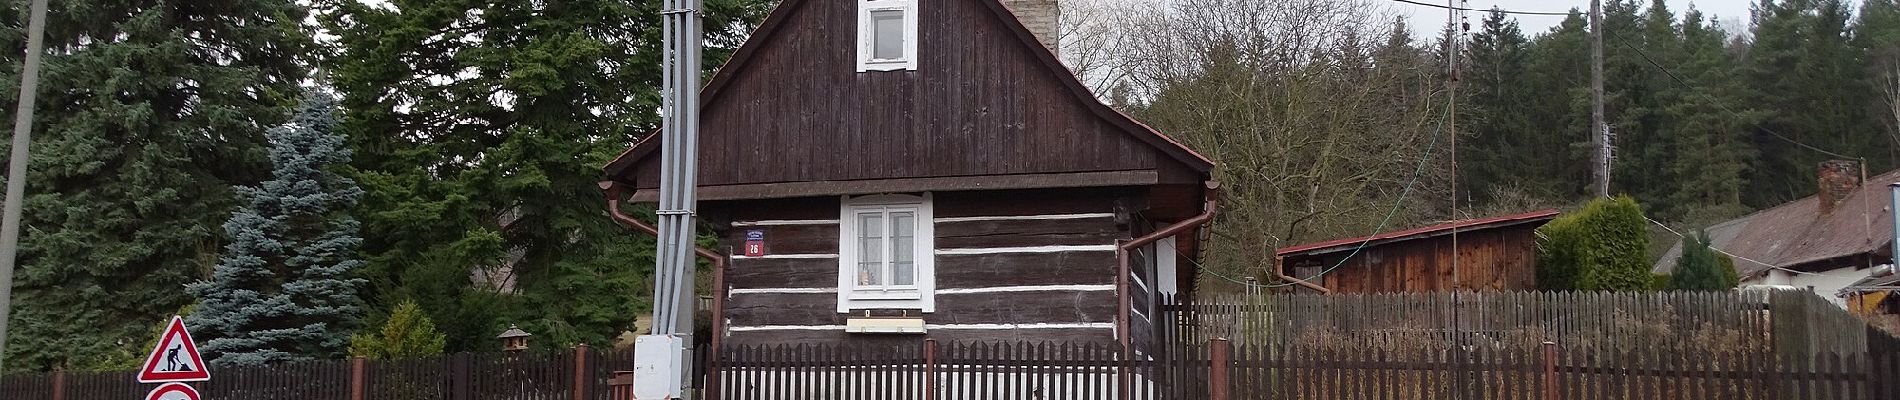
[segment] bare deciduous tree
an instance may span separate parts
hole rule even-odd
[[[1064,16],[1075,41],[1064,43],[1072,65],[1101,93],[1109,93],[1137,116],[1219,163],[1215,175],[1226,184],[1223,212],[1208,243],[1204,269],[1227,277],[1266,276],[1275,249],[1294,244],[1368,234],[1392,213],[1385,231],[1443,218],[1451,172],[1442,154],[1449,148],[1449,133],[1437,129],[1447,111],[1441,68],[1396,18],[1371,1],[1293,0],[1179,0],[1157,3],[1097,1]]]

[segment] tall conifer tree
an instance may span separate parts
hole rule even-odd
[[[1866,114],[1874,92],[1865,86],[1865,65],[1859,50],[1848,44],[1849,6],[1840,0],[1763,1],[1756,9],[1752,47],[1748,49],[1745,81],[1756,90],[1750,102],[1766,112],[1760,128],[1751,133],[1751,141],[1761,152],[1750,165],[1752,173],[1742,200],[1751,207],[1764,208],[1813,194],[1818,163],[1831,158],[1859,158],[1894,144],[1879,133],[1878,122]],[[1875,156],[1868,170],[1881,172],[1890,164]],[[1829,155],[1789,142],[1790,140],[1841,155]]]
[[[243,366],[341,356],[348,347],[350,336],[362,311],[357,293],[364,280],[349,275],[364,262],[356,258],[358,222],[346,214],[363,194],[353,181],[333,171],[349,162],[350,152],[342,138],[334,133],[336,100],[320,92],[312,92],[290,123],[267,130],[273,178],[256,187],[237,187],[238,198],[244,203],[223,227],[230,242],[220,263],[214,268],[210,279],[189,285],[188,290],[201,301],[195,312],[187,317],[209,361],[215,365]]]
[[[555,344],[603,343],[627,328],[646,303],[652,239],[617,226],[603,214],[604,201],[598,187],[600,166],[639,137],[657,128],[661,59],[659,1],[578,0],[551,2],[497,2],[458,0],[397,0],[375,5],[353,0],[319,0],[324,23],[343,48],[329,65],[349,116],[343,128],[356,152],[356,175],[365,190],[363,221],[372,301],[385,308],[399,298],[415,299],[448,334],[449,350],[489,349],[493,335],[513,322]],[[718,67],[771,6],[764,0],[713,0],[702,9],[708,47],[705,67]]]
[[[1656,191],[1669,207],[1659,207],[1664,218],[1706,224],[1717,222],[1748,212],[1742,201],[1749,159],[1756,154],[1746,135],[1763,115],[1745,102],[1748,96],[1747,86],[1738,80],[1738,60],[1724,45],[1728,35],[1705,20],[1700,12],[1691,9],[1682,21],[1681,63],[1673,72],[1689,86],[1677,85],[1664,90],[1670,103],[1659,105],[1669,122],[1663,128],[1671,149],[1669,167],[1657,173],[1672,179]]]
[[[1467,52],[1468,65],[1462,75],[1467,108],[1469,139],[1460,142],[1466,154],[1460,162],[1460,181],[1469,183],[1462,187],[1461,197],[1485,201],[1499,190],[1527,190],[1543,192],[1540,176],[1549,174],[1547,166],[1557,164],[1538,160],[1539,150],[1532,124],[1536,117],[1531,111],[1537,88],[1525,79],[1529,72],[1529,54],[1527,42],[1516,21],[1499,10],[1485,14],[1480,30],[1472,35]]]
[[[291,0],[192,0],[155,2],[54,1],[49,8],[44,62],[28,177],[12,330],[8,343],[7,368],[105,368],[143,355],[148,325],[191,301],[183,286],[199,278],[215,263],[221,240],[217,228],[233,207],[231,186],[254,184],[267,176],[262,131],[282,121],[301,90],[296,84],[306,78],[314,43],[302,23],[308,13]],[[0,93],[11,99],[18,83],[19,51],[7,51],[0,75]],[[6,49],[24,49],[23,22],[9,18],[0,39]],[[6,2],[0,15],[23,15],[24,2]],[[0,120],[13,120],[13,107],[0,107]]]
[[[1573,9],[1570,15],[1550,30],[1533,38],[1528,46],[1527,76],[1515,82],[1530,87],[1528,91],[1535,94],[1524,108],[1532,116],[1530,129],[1522,133],[1530,144],[1528,159],[1537,160],[1535,165],[1547,172],[1538,174],[1524,186],[1542,185],[1545,193],[1530,193],[1557,199],[1575,198],[1589,193],[1590,126],[1589,53],[1587,21],[1583,13]]]

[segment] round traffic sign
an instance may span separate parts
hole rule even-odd
[[[147,395],[146,400],[200,400],[200,395],[196,390],[187,384],[176,382],[164,384],[153,390]]]

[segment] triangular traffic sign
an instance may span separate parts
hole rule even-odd
[[[145,383],[199,381],[208,381],[210,377],[202,358],[184,325],[181,317],[174,316],[145,362],[138,376],[138,382]]]
[[[200,395],[194,388],[186,384],[174,382],[162,385],[148,393],[145,400],[200,400]]]

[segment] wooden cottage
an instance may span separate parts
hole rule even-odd
[[[1400,292],[1533,290],[1536,286],[1535,229],[1556,217],[1558,211],[1547,210],[1522,214],[1469,220],[1408,230],[1287,247],[1278,251],[1280,273],[1303,283],[1304,288],[1318,291],[1347,293]],[[1455,246],[1451,237],[1454,232],[1458,235]],[[1453,252],[1457,253],[1457,263],[1453,263]]]
[[[729,344],[1004,340],[1040,340],[1139,343],[1152,337],[1149,320],[1157,293],[1188,291],[1196,245],[1199,225],[1211,218],[1215,200],[1209,160],[1097,100],[1022,21],[1033,21],[1053,46],[1054,1],[784,0],[704,89],[698,188],[702,221],[724,240],[715,252],[729,257],[715,319]],[[605,167],[612,193],[629,193],[631,201],[655,201],[659,167],[656,138],[649,136]],[[1011,9],[1037,14],[1018,19]]]

